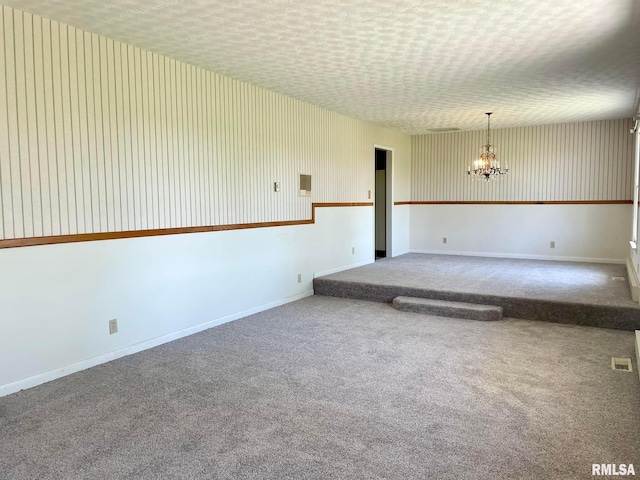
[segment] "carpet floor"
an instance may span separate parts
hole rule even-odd
[[[386,304],[316,296],[266,311],[0,399],[0,479],[164,479],[168,478],[263,479],[591,479],[591,463],[633,463],[640,470],[640,388],[635,361],[633,374],[611,370],[610,356],[634,357],[633,332],[509,319],[493,322],[477,322],[400,312]]]
[[[394,285],[406,287],[435,289],[449,292],[495,294],[505,297],[517,297],[584,304],[622,306],[640,310],[640,305],[632,300],[627,278],[626,266],[621,264],[587,263],[445,255],[436,255],[409,253],[397,257],[381,259],[371,264],[322,277],[324,279],[369,283],[377,285]]]

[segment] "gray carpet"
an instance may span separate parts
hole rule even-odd
[[[640,329],[640,305],[632,300],[626,277],[626,265],[511,259],[445,255],[407,254],[390,259],[383,259],[369,265],[314,279],[315,294],[374,301],[391,302],[396,296],[404,296],[501,306],[505,316],[525,319],[627,330]]]
[[[503,319],[503,312],[501,307],[486,305],[473,304],[458,302],[448,302],[437,300],[409,297],[398,296],[393,299],[392,306],[396,309],[401,311],[426,314],[434,316],[449,317],[463,319],[471,319],[481,321],[494,321]]]
[[[521,297],[598,305],[628,306],[640,309],[640,305],[632,300],[627,280],[626,266],[622,264],[586,263],[447,255],[436,255],[411,253],[396,257],[382,259],[372,264],[323,277],[348,281],[362,281],[382,285],[396,285],[420,288],[430,287],[453,292],[475,292],[489,295],[496,294],[508,297]],[[612,277],[623,277],[624,281],[612,280]]]
[[[132,478],[309,479],[347,478],[360,479],[591,479],[591,463],[640,463],[640,385],[636,371],[627,373],[610,370],[610,356],[634,357],[633,334],[629,332],[508,319],[494,322],[477,322],[400,312],[386,304],[313,296],[0,399],[0,476],[4,479],[126,479]]]

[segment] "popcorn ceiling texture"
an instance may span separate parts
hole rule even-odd
[[[430,128],[457,127],[468,131],[485,128],[484,111],[495,111],[493,124],[496,128],[631,117],[636,112],[640,85],[640,6],[632,0],[554,1],[527,0],[473,1],[419,0],[377,1],[248,0],[222,1],[152,0],[4,0],[7,5],[188,62],[344,114],[414,134],[426,133]]]

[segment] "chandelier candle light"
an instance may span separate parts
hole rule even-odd
[[[504,169],[501,168],[500,163],[496,157],[494,145],[491,144],[490,139],[490,117],[493,113],[491,112],[485,114],[488,116],[487,143],[480,150],[480,155],[479,159],[473,162],[474,170],[469,166],[466,173],[473,179],[477,178],[481,178],[485,181],[489,181],[501,175],[506,175],[509,171],[508,164],[506,164]]]

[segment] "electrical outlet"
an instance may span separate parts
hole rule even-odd
[[[555,248],[555,241],[550,241],[550,248],[553,248],[551,249]]]
[[[297,279],[298,283],[301,283],[302,279],[302,277],[300,273],[297,275]]]
[[[445,244],[447,243],[447,237],[443,237],[442,239],[442,243]]]
[[[280,192],[280,182],[274,182],[274,192]]]
[[[117,319],[111,319],[113,320],[109,320],[109,334],[114,334],[118,332],[118,328]]]
[[[355,247],[352,247],[352,254],[355,254]]]

